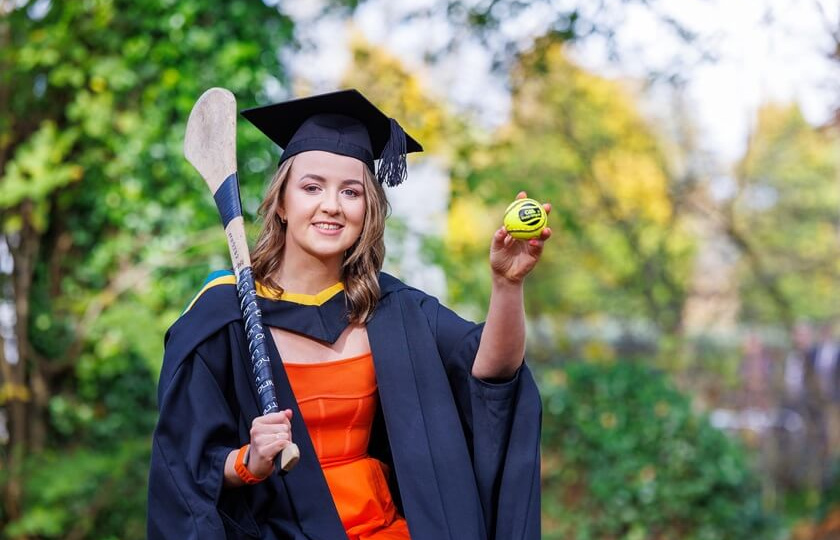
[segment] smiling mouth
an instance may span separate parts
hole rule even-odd
[[[343,227],[343,226],[337,224],[323,223],[314,223],[316,224],[312,224],[317,228],[324,230],[337,230]]]

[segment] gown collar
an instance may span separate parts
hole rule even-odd
[[[280,294],[276,290],[257,284],[258,302],[260,306],[265,324],[301,334],[325,342],[334,343],[349,324],[344,287],[342,283],[336,284],[314,295],[284,292]]]
[[[287,293],[279,294],[276,290],[263,286],[258,282],[256,287],[258,304],[262,312],[264,325],[277,327],[332,344],[336,341],[349,324],[346,296],[346,292],[342,283],[338,283],[314,295]],[[185,310],[185,314],[192,311],[193,306],[201,297],[228,298],[223,302],[227,309],[209,307],[210,311],[219,310],[216,314],[221,320],[230,315],[231,319],[240,317],[238,301],[227,303],[236,298],[234,274],[229,269],[211,273],[200,291]],[[380,300],[391,293],[408,287],[396,278],[383,272],[379,276]],[[199,327],[206,326],[207,311],[200,310],[203,314]]]
[[[256,291],[258,295],[264,298],[272,300],[280,300],[307,306],[320,306],[345,289],[343,283],[339,282],[315,294],[310,294],[296,293],[285,291],[279,291],[264,285],[260,282],[256,282]]]

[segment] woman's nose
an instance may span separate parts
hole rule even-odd
[[[321,201],[321,209],[325,212],[331,214],[335,214],[340,211],[339,196],[338,192],[333,192],[332,190],[328,190],[324,192],[324,196]]]

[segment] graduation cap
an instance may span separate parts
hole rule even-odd
[[[350,89],[287,101],[281,103],[244,110],[241,114],[284,150],[278,165],[290,157],[305,151],[320,150],[356,158],[363,162],[374,172],[374,160],[380,159],[379,169],[376,174],[378,181],[392,187],[403,182],[406,176],[406,153],[423,151],[421,145],[404,131],[397,121],[387,116],[355,89]]]

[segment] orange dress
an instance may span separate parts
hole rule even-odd
[[[367,450],[378,397],[373,360],[370,352],[360,356],[334,361],[302,364],[283,363],[343,525],[350,540],[406,540],[410,538],[405,519],[399,515],[392,499],[386,480],[386,465],[368,455]]]

